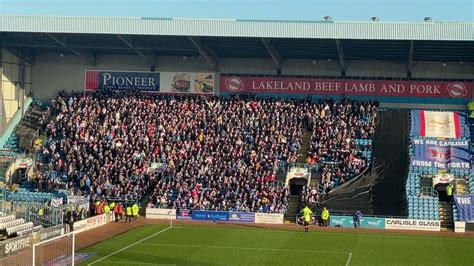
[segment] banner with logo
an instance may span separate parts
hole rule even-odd
[[[85,70],[85,81],[84,85],[86,91],[90,92],[98,90],[114,90],[137,91],[160,93],[172,93],[195,94],[213,94],[215,85],[215,77],[214,73],[173,72],[144,72],[122,71],[94,70]]]
[[[74,222],[73,227],[73,231],[78,232],[86,231],[106,224],[107,222],[107,214],[102,214],[100,215],[94,216],[86,219]]]
[[[209,211],[193,210],[190,215],[192,220],[211,221],[228,221],[229,219],[229,212],[225,211]]]
[[[0,242],[0,257],[4,257],[12,255],[20,252],[28,248],[32,245],[31,240],[31,235],[24,237],[19,237],[9,240],[5,240]]]
[[[470,169],[471,167],[470,159],[471,155],[469,140],[443,140],[420,138],[412,138],[413,151],[413,155],[411,159],[411,166],[421,166],[434,167],[440,169]]]
[[[440,225],[440,221],[424,220],[400,219],[397,219],[387,218],[385,220],[385,228],[387,229],[408,230],[431,231],[440,231],[441,229]]]
[[[465,132],[466,122],[466,118],[464,114],[457,112],[443,112],[419,110],[411,110],[411,136],[416,137],[452,138],[459,138],[468,134]]]
[[[243,212],[229,212],[229,222],[248,222],[252,223],[255,222],[255,213]]]
[[[329,226],[336,227],[354,227],[353,217],[349,216],[339,216],[331,215],[329,221]]]
[[[283,224],[283,221],[284,215],[279,213],[255,213],[255,223],[259,223],[276,224]]]
[[[192,219],[191,214],[192,211],[191,210],[183,209],[177,209],[176,212],[176,219],[181,220],[190,220]]]
[[[64,233],[64,226],[62,225],[58,225],[56,226],[50,227],[34,232],[31,235],[33,245],[34,244],[63,235]]]
[[[176,209],[171,209],[153,208],[146,208],[146,218],[149,219],[176,219]]]
[[[358,96],[397,97],[410,97],[464,99],[468,102],[472,96],[472,89],[473,87],[471,82],[422,81],[394,80],[366,80],[344,79],[330,79],[285,77],[244,76],[220,75],[220,93],[263,93],[310,94]]]
[[[370,228],[385,229],[385,218],[364,217],[363,217],[360,222],[361,228]]]
[[[50,205],[54,207],[58,207],[62,205],[63,203],[63,198],[59,198],[53,197],[51,200]]]
[[[454,181],[454,175],[450,173],[444,173],[442,174],[437,174],[433,176],[432,182],[433,186],[434,186],[440,183],[442,184],[446,184],[453,183]]]
[[[474,222],[474,195],[454,195],[454,198],[458,213],[459,221],[472,222]]]

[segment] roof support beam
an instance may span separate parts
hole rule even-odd
[[[141,51],[137,49],[136,48],[132,43],[133,42],[126,37],[121,35],[117,35],[118,38],[127,46],[140,57],[146,61],[150,66],[152,68],[156,67],[157,63],[156,62],[156,56],[155,59],[151,59],[152,56],[147,56]]]
[[[266,38],[262,38],[262,41],[266,48],[269,54],[274,62],[277,69],[279,72],[281,69],[282,63],[282,59],[279,53],[270,41],[270,40]]]
[[[345,73],[346,69],[346,63],[343,48],[342,44],[340,40],[341,39],[336,39],[335,41],[338,55],[341,67],[342,72]]]
[[[218,63],[219,59],[216,53],[206,44],[202,43],[202,40],[198,37],[187,36],[190,41],[194,46],[202,57],[206,60],[211,67],[216,71],[218,70]]]
[[[409,44],[409,53],[408,58],[407,73],[408,77],[411,77],[411,74],[413,66],[413,58],[414,42],[412,39]]]
[[[76,56],[80,58],[86,62],[91,65],[96,65],[96,59],[95,55],[87,55],[80,52],[68,46],[65,42],[61,40],[57,37],[49,33],[47,33],[45,34],[63,47],[67,50],[74,54]]]

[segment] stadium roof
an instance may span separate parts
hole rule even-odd
[[[84,17],[24,16],[15,16],[1,15],[0,20],[0,35],[2,46],[15,52],[30,55],[40,52],[62,52],[75,54],[93,63],[93,56],[103,54],[135,54],[145,59],[155,56],[202,56],[212,64],[216,64],[216,60],[221,57],[258,58],[271,57],[278,65],[282,58],[328,59],[343,60],[442,61],[455,61],[474,62],[474,23],[440,23],[436,22],[416,23],[300,21],[218,20],[143,18]]]

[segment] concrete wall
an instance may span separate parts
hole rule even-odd
[[[23,62],[19,58],[3,48],[0,52],[1,56],[0,57],[1,61],[0,68],[1,77],[0,88],[0,133],[2,132],[15,114],[19,110],[19,106],[22,106],[24,100],[28,94],[31,88],[31,66]],[[25,68],[24,75],[24,88],[21,87],[22,81],[22,76],[21,71],[23,63]]]
[[[123,56],[103,55],[99,56],[96,67],[89,65],[74,55],[65,55],[61,57],[57,54],[41,54],[36,56],[36,63],[32,70],[32,78],[34,97],[44,100],[52,99],[56,95],[58,90],[83,90],[84,84],[84,71],[88,69],[93,70],[115,70],[150,71],[149,65],[138,56]],[[420,62],[413,62],[412,78],[474,79],[474,63],[449,63],[444,67],[442,63]],[[346,76],[353,76],[381,78],[406,78],[406,62],[362,61],[347,61]],[[338,60],[314,60],[308,59],[301,60],[283,59],[281,74],[286,75],[340,76],[341,72]],[[269,58],[253,59],[231,58],[221,58],[219,62],[219,69],[220,73],[256,74],[275,75],[276,71],[273,61]],[[156,71],[169,71],[212,72],[212,69],[203,58],[193,57],[158,57]]]

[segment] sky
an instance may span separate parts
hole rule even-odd
[[[153,17],[170,18],[241,19],[284,20],[320,20],[327,15],[331,16],[334,21],[369,21],[371,17],[378,16],[380,21],[401,22],[421,22],[424,17],[431,16],[434,22],[474,22],[474,0],[270,0],[149,0],[14,0],[0,0],[0,14],[17,15],[83,16]]]

